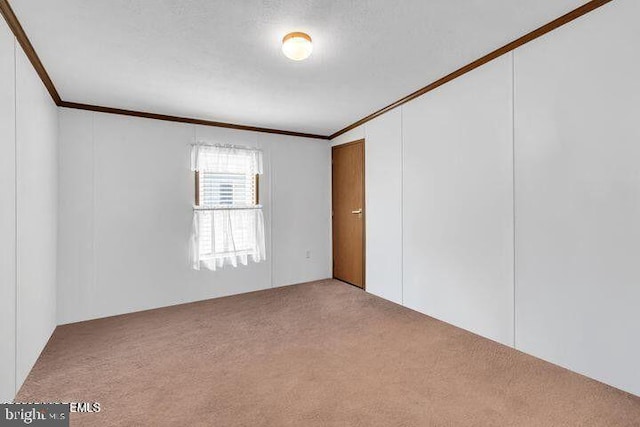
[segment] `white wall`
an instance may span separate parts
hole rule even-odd
[[[403,106],[404,174],[403,218],[404,288],[404,305],[505,344],[513,345],[513,204],[511,55],[503,57],[432,92]]]
[[[57,150],[58,116],[56,107],[28,59],[21,49],[16,49],[16,121],[17,261],[17,382],[21,384],[37,359],[56,326],[56,277],[58,188],[57,184],[58,162]]]
[[[12,400],[15,393],[15,302],[16,283],[15,278],[16,256],[15,247],[16,237],[15,204],[15,74],[14,37],[7,27],[4,20],[0,20],[0,344],[0,402]]]
[[[368,292],[397,303],[402,304],[402,193],[402,119],[401,110],[397,109],[375,119],[366,125],[365,160],[366,257],[366,288]]]
[[[277,286],[293,284],[331,277],[332,272],[331,255],[330,210],[331,190],[330,173],[331,153],[326,141],[306,141],[296,138],[265,134],[259,136],[260,143],[269,151],[271,172],[270,186],[271,190],[272,258],[273,272],[272,285]]]
[[[367,210],[367,235],[385,235],[380,245],[402,243],[402,273],[398,272],[395,254],[389,259],[384,252],[367,244],[367,278],[374,281],[369,291],[395,302],[401,301],[405,305],[633,393],[640,395],[640,345],[637,337],[640,333],[640,271],[637,260],[640,255],[640,147],[640,82],[640,52],[636,47],[640,32],[635,20],[640,14],[640,4],[631,0],[621,0],[611,3],[546,36],[331,141],[335,145],[366,137],[366,151],[382,152],[380,144],[388,144],[386,155],[366,156],[367,206],[383,206],[386,201],[403,211],[403,219],[382,220],[395,208],[387,206],[384,215]],[[397,189],[397,174],[401,174],[402,203],[394,195],[383,197],[386,184]],[[404,165],[398,165],[394,154],[400,134]],[[371,279],[369,272],[372,267],[383,280]]]
[[[0,401],[10,400],[21,385],[46,344],[56,325],[56,250],[57,228],[57,138],[58,132],[57,109],[35,71],[3,21],[0,25],[0,133],[3,139],[0,148],[0,276],[2,285],[0,338],[2,343],[0,353]]]
[[[517,51],[515,56],[516,66],[516,248],[517,345],[519,349],[605,382],[640,395],[640,220],[640,51],[639,2],[632,0],[619,0]]]
[[[58,323],[67,323],[330,277],[330,165],[328,144],[322,141],[160,121],[65,109],[60,109],[60,187]],[[265,174],[260,178],[261,201],[264,206],[267,238],[267,262],[212,271],[192,271],[188,259],[188,241],[191,228],[194,185],[193,173],[189,169],[189,145],[195,140],[261,147],[265,153]]]

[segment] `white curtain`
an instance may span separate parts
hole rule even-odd
[[[254,175],[263,173],[263,160],[262,151],[257,149],[243,148],[228,146],[194,145],[191,150],[191,171],[205,171],[223,173],[245,173]]]
[[[191,242],[192,266],[196,271],[203,267],[214,271],[226,265],[237,267],[238,263],[246,266],[249,260],[259,262],[266,259],[264,223],[262,208],[254,209],[220,210],[194,210],[193,225]]]
[[[213,195],[210,201],[201,199],[201,205],[194,208],[191,238],[190,242],[191,264],[194,269],[199,270],[203,267],[213,270],[227,266],[247,265],[249,261],[258,262],[266,260],[264,221],[261,206],[215,206]],[[191,151],[191,170],[195,171],[228,174],[243,174],[252,179],[254,175],[263,173],[262,151],[255,149],[221,146],[194,145]]]

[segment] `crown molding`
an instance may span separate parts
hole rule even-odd
[[[57,106],[62,107],[160,120],[250,131],[327,140],[333,139],[387,112],[400,106],[468,73],[473,70],[528,43],[614,0],[593,0],[517,39],[466,65],[451,73],[365,117],[338,131],[329,136],[229,123],[207,120],[136,111],[71,102],[62,100],[45,68],[7,0],[0,0],[0,11],[52,98]]]
[[[0,0],[0,12],[6,21],[11,30],[45,86],[52,98],[55,104],[59,106],[62,100],[53,83],[32,45],[30,41],[7,0]]]
[[[200,119],[175,116],[100,106],[79,103],[62,100],[51,79],[8,1],[9,0],[0,0],[0,12],[42,81],[56,105],[60,107],[114,114],[183,123],[196,124],[206,126],[218,127],[257,132],[292,136],[328,140],[328,136],[315,134],[268,128],[259,127]]]
[[[473,70],[536,39],[614,0],[593,0],[517,39],[466,65],[451,73],[369,115],[330,135],[329,139],[333,139],[387,112],[400,106],[468,73]]]
[[[115,108],[63,101],[59,105],[60,107],[91,111],[105,113],[146,118],[159,120],[200,125],[227,128],[239,130],[293,136],[317,139],[328,140],[329,136],[276,129],[258,127],[199,119],[144,112]]]

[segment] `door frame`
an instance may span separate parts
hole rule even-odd
[[[359,289],[366,290],[366,219],[367,215],[366,202],[366,145],[365,138],[360,139],[332,146],[331,155],[331,219],[332,265],[332,278],[349,284]],[[362,169],[363,173],[362,186],[362,222],[363,226],[362,235],[362,273],[363,281],[362,288],[356,285],[335,277],[335,254],[334,213],[333,206],[334,194],[333,179],[334,173],[333,166],[334,162],[333,162],[335,150],[352,145],[360,144],[361,142],[363,149]]]

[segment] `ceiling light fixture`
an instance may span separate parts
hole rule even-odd
[[[312,52],[312,42],[311,38],[308,34],[301,32],[293,32],[284,36],[282,43],[282,50],[285,56],[294,61],[300,61],[309,57]]]

